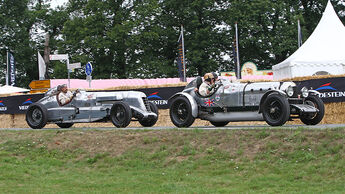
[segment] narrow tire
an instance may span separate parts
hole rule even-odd
[[[110,119],[115,126],[119,128],[123,128],[127,127],[130,123],[132,117],[132,113],[130,108],[128,104],[124,102],[118,101],[120,102],[115,102],[112,107],[110,113]]]
[[[195,120],[195,116],[194,118],[192,114],[192,109],[191,105],[189,101],[186,97],[182,96],[179,96],[172,100],[172,102],[170,108],[170,116],[171,120],[175,126],[180,127],[188,127],[192,125]]]
[[[152,102],[148,102],[151,110],[151,112],[156,113],[157,117],[154,117],[156,118],[151,117],[144,119],[140,119],[139,122],[143,127],[151,127],[156,124],[156,123],[158,120],[158,109],[157,105]]]
[[[222,127],[226,126],[229,122],[227,121],[222,122],[218,122],[210,121],[211,124],[216,127]]]
[[[262,111],[264,119],[269,125],[274,126],[281,126],[285,124],[289,118],[290,116],[290,106],[288,100],[283,96],[279,94],[270,94],[264,101],[263,107],[263,111]]]
[[[40,129],[44,127],[47,123],[47,109],[42,104],[38,103],[35,103],[30,105],[26,113],[26,119],[27,123],[31,128],[36,129]]]
[[[300,119],[304,124],[309,125],[315,125],[319,123],[320,123],[324,116],[325,110],[323,101],[317,96],[313,95],[314,96],[310,96],[305,99],[305,103],[309,105],[313,106],[319,110],[318,112],[314,113],[310,113],[300,114]]]
[[[61,128],[71,128],[69,127],[73,126],[74,123],[55,123]]]

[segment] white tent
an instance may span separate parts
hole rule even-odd
[[[333,75],[345,73],[345,28],[334,10],[332,5],[329,0],[327,6],[319,23],[314,31],[303,45],[289,57],[279,64],[273,66],[273,71],[274,79],[277,80],[287,78],[316,75],[321,72],[331,74]]]
[[[6,86],[1,86],[0,89],[0,94],[8,94],[17,93],[26,92],[30,91],[30,90],[23,88],[21,88],[13,86],[5,85]]]

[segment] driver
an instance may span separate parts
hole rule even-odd
[[[200,85],[199,92],[201,96],[208,96],[213,94],[214,93],[215,83],[215,79],[213,74],[211,73],[206,73],[204,76],[204,82]]]
[[[59,92],[60,90],[60,92],[58,96],[59,103],[63,106],[63,105],[67,104],[73,100],[73,99],[79,91],[78,90],[72,94],[72,92],[67,89],[67,85],[65,84],[61,85],[59,85],[57,89]]]

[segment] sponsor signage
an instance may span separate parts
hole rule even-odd
[[[5,101],[0,99],[0,112],[4,112],[7,111],[7,106],[5,104],[7,103],[3,102]]]
[[[320,94],[319,97],[325,102],[340,102],[345,101],[345,77],[339,77],[337,78],[331,78],[321,79],[311,80],[296,82],[299,88],[306,87],[309,89],[312,89],[317,91],[321,93]]]
[[[27,109],[32,103],[36,102],[44,96],[44,94],[34,94],[30,95],[23,95],[4,97],[0,97],[0,113],[5,114],[25,114]]]
[[[139,89],[136,91],[140,91],[146,94],[148,100],[156,104],[159,109],[167,109],[169,108],[168,99],[173,95],[176,93],[180,92],[185,88],[183,87],[169,87],[167,88],[153,88]]]
[[[321,99],[325,102],[345,102],[345,77],[338,78],[331,78],[323,79],[311,80],[296,82],[298,88],[306,87],[320,92]],[[25,95],[4,97],[0,97],[0,113],[7,114],[24,114],[29,106],[31,104],[37,101],[42,98],[45,94],[33,94],[29,95]],[[154,88],[136,89],[133,91],[140,91],[146,94],[148,100],[156,104],[159,109],[169,109],[168,99],[173,95],[177,93],[182,91],[185,87],[167,87],[165,88]],[[209,106],[213,106],[220,98],[220,96],[216,96],[214,99],[207,98],[202,102]]]

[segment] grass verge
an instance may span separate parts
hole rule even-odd
[[[318,193],[322,192],[341,193],[345,190],[345,128],[314,130],[300,128],[295,130],[287,129],[231,130],[216,130],[209,131],[196,129],[192,130],[124,131],[120,130],[108,131],[98,131],[94,130],[84,131],[73,130],[63,131],[0,131],[0,191],[7,193],[108,193],[112,192],[129,193],[227,193],[232,192],[259,193]]]

